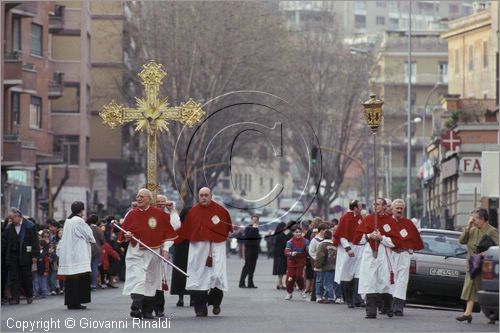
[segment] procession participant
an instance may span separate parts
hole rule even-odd
[[[348,308],[353,308],[356,306],[362,306],[363,302],[358,293],[359,274],[362,250],[363,246],[357,245],[353,243],[354,233],[356,229],[363,219],[360,214],[361,206],[358,200],[352,200],[349,205],[349,211],[342,216],[334,234],[334,245],[337,246],[337,258],[335,270],[335,282],[341,285]]]
[[[395,222],[391,216],[385,214],[386,203],[384,198],[377,198],[375,204],[375,213],[368,215],[357,228],[354,234],[353,244],[364,245],[361,257],[359,287],[358,293],[366,295],[366,318],[376,318],[377,314],[377,296],[381,295],[383,302],[383,309],[389,317],[393,316],[391,305],[392,301],[392,295],[394,280],[392,266],[392,249],[395,245],[399,245],[399,238],[396,232]],[[375,219],[377,219],[377,225],[375,228]]]
[[[226,209],[212,200],[212,193],[209,188],[204,187],[199,190],[198,197],[198,203],[188,211],[186,218],[179,230],[180,240],[185,239],[189,240],[189,248],[187,270],[186,290],[190,292],[194,305],[196,317],[204,317],[208,315],[207,305],[213,305],[213,314],[218,315],[221,311],[220,307],[223,297],[223,292],[228,290],[226,263],[226,241],[229,234],[234,230],[230,215]]]
[[[260,244],[261,238],[258,227],[259,223],[259,215],[252,215],[251,220],[251,224],[246,227],[244,232],[245,246],[245,262],[241,274],[239,284],[239,288],[257,288],[254,283],[253,278],[257,260],[260,248]],[[245,280],[248,275],[248,285],[245,285]]]
[[[393,248],[393,268],[395,275],[395,281],[393,297],[393,311],[395,316],[403,316],[403,311],[406,298],[406,294],[409,276],[410,265],[411,257],[414,251],[422,250],[424,246],[418,230],[415,226],[412,221],[404,217],[405,202],[401,199],[395,199],[392,204],[392,212],[394,220],[396,221],[395,228],[401,239],[397,247]]]
[[[83,303],[89,303],[91,300],[91,244],[96,242],[92,230],[83,218],[84,214],[84,202],[76,201],[71,204],[71,209],[72,213],[64,223],[64,231],[58,247],[57,254],[59,258],[58,274],[65,276],[65,286],[64,290],[65,298],[65,305],[70,309],[86,309],[86,306],[80,305]]]
[[[159,194],[161,195],[157,195],[156,203],[156,207],[160,209],[166,213],[170,215],[170,224],[176,232],[180,227],[180,220],[179,215],[175,206],[174,202],[168,200],[167,196]],[[156,317],[164,317],[164,307],[165,303],[164,292],[163,290],[157,290],[154,299],[154,304],[153,306]],[[172,240],[172,242],[169,247],[174,244]],[[168,260],[169,255],[168,253],[167,258]]]
[[[126,240],[130,240],[125,258],[126,264],[126,275],[123,294],[131,296],[132,300],[130,316],[136,318],[153,318],[153,310],[154,298],[157,290],[161,290],[162,286],[162,270],[163,263],[160,258],[133,240],[131,236],[135,237],[158,253],[165,257],[168,255],[168,248],[177,237],[175,232],[170,224],[170,216],[160,209],[151,206],[152,194],[150,190],[143,188],[138,191],[136,198],[137,207],[131,210],[127,213],[122,226],[127,232],[120,232],[119,241],[123,241],[124,236]],[[158,315],[162,314],[157,312]]]

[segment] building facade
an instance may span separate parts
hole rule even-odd
[[[8,207],[16,207],[24,214],[38,219],[42,218],[39,204],[48,200],[46,165],[61,162],[61,157],[53,152],[54,132],[54,120],[51,113],[53,104],[60,100],[63,93],[63,73],[58,67],[53,57],[52,38],[61,28],[61,7],[51,2],[3,2],[1,5],[3,53],[3,74],[1,92],[3,97],[2,114],[2,134],[1,167],[2,182],[1,215],[5,217]]]

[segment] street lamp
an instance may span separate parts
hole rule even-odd
[[[383,119],[383,112],[382,105],[385,103],[381,100],[376,99],[376,95],[371,93],[370,99],[361,104],[364,106],[364,114],[366,121],[372,132],[373,138],[373,148],[374,170],[374,201],[376,202],[378,194],[377,183],[377,165],[376,154],[377,156],[376,147],[376,136],[378,129],[382,123]],[[375,214],[374,229],[376,230],[378,226],[378,215],[375,210]],[[378,252],[378,245],[373,252],[373,256],[377,258]]]

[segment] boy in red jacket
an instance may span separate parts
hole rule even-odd
[[[307,296],[304,290],[304,283],[303,272],[306,261],[307,248],[309,244],[309,241],[303,237],[301,228],[298,224],[292,227],[293,237],[288,241],[284,252],[287,259],[287,264],[286,287],[287,293],[286,300],[290,300],[292,297],[293,289],[295,282],[296,282],[304,298]]]

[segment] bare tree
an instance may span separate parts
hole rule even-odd
[[[170,180],[175,181],[186,201],[191,193],[185,185],[192,187],[202,185],[214,186],[221,172],[229,168],[220,161],[228,160],[233,132],[218,137],[216,133],[224,127],[242,120],[252,111],[256,111],[252,117],[265,119],[265,113],[247,100],[244,94],[226,94],[242,90],[257,90],[272,93],[277,91],[275,87],[286,81],[285,63],[287,44],[286,33],[269,4],[246,2],[231,3],[225,2],[146,2],[138,3],[132,8],[135,12],[127,28],[129,53],[128,62],[130,73],[127,77],[125,85],[131,96],[140,94],[140,83],[136,75],[142,64],[152,59],[163,64],[167,74],[160,94],[168,97],[170,105],[178,105],[191,97],[196,101],[204,103],[204,110],[212,126],[200,126],[193,129],[183,128],[180,124],[170,123],[168,133],[159,137],[160,153],[159,160]],[[226,117],[218,111],[231,106],[231,117]],[[201,174],[198,170],[206,169],[210,165],[210,172]],[[225,98],[217,98],[225,94]]]
[[[352,168],[364,168],[359,162],[361,149],[364,143],[363,136],[363,130],[365,123],[362,117],[362,107],[360,103],[366,99],[367,93],[369,72],[372,65],[372,58],[369,53],[358,55],[351,54],[349,47],[344,44],[340,35],[334,24],[326,24],[331,21],[328,13],[324,12],[322,17],[313,24],[307,26],[299,35],[295,35],[297,57],[295,61],[296,75],[300,78],[302,95],[293,103],[301,106],[300,111],[309,115],[321,147],[322,172],[315,175],[316,183],[320,186],[316,195],[319,213],[328,218],[328,209],[330,205],[339,195],[347,172]],[[309,162],[306,156],[302,156],[301,163],[306,166]]]

